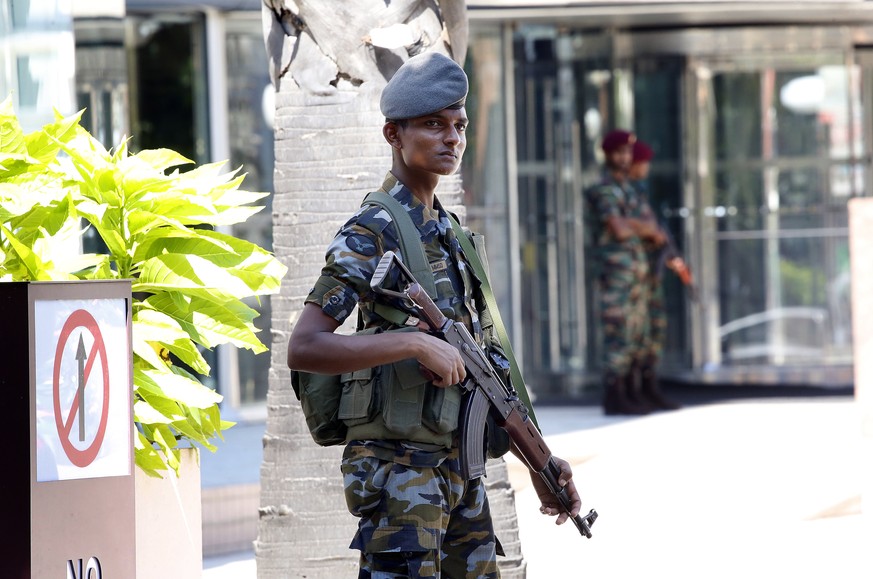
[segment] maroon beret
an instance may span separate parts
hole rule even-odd
[[[633,133],[623,130],[612,130],[604,136],[601,147],[605,153],[610,153],[622,146],[631,145],[636,141],[636,137]]]
[[[633,144],[633,163],[651,161],[654,155],[654,152],[651,147],[641,140],[636,140]]]

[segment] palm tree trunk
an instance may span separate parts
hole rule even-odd
[[[313,443],[291,386],[284,347],[307,295],[323,264],[325,247],[368,192],[377,189],[391,164],[390,149],[380,134],[384,119],[379,110],[379,97],[387,68],[389,77],[408,54],[407,49],[362,47],[368,20],[375,26],[386,26],[385,12],[424,31],[422,36],[440,41],[435,47],[450,54],[437,12],[421,9],[431,4],[417,1],[395,2],[386,7],[384,0],[358,0],[351,4],[342,0],[296,0],[296,12],[291,13],[281,0],[264,0],[265,37],[277,92],[275,122],[274,252],[290,268],[278,296],[272,297],[273,348],[267,402],[268,409],[262,466],[259,532],[255,547],[259,579],[299,577],[331,579],[356,576],[358,553],[347,548],[356,530],[356,521],[346,510],[340,471],[341,447],[322,448]],[[525,566],[520,549],[514,499],[503,460],[489,462],[489,494],[497,532],[508,555],[500,562],[503,578],[524,577]],[[460,176],[442,179],[437,193],[444,205],[462,216]],[[458,40],[458,29],[466,33],[466,22],[445,25],[455,33],[454,45],[466,47],[466,38]],[[459,12],[456,5],[446,14]]]

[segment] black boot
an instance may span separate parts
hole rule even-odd
[[[641,385],[641,392],[653,407],[657,410],[675,410],[681,408],[681,405],[667,398],[661,390],[654,367],[650,366],[644,366],[640,369]]]
[[[627,380],[626,393],[627,398],[633,405],[646,408],[647,412],[651,412],[657,409],[657,405],[649,401],[642,388],[643,384],[643,378],[642,367],[636,362],[632,364]]]
[[[648,407],[637,403],[631,400],[628,396],[628,386],[630,382],[630,375],[620,375],[613,373],[607,373],[604,377],[604,390],[603,407],[605,415],[644,415],[650,412]]]

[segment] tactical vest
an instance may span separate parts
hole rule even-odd
[[[401,439],[447,447],[451,446],[453,432],[457,429],[462,393],[457,385],[444,388],[435,387],[421,371],[417,359],[411,358],[391,364],[363,370],[343,376],[343,387],[338,417],[347,425],[347,440]],[[362,205],[376,205],[388,212],[397,231],[401,257],[416,279],[432,299],[437,300],[436,284],[430,264],[420,241],[420,234],[406,210],[394,197],[383,191],[375,191],[366,197]],[[418,331],[415,327],[407,328],[410,318],[407,313],[379,302],[373,306],[373,312],[395,325],[389,332]],[[473,281],[463,277],[462,283],[469,284]]]
[[[315,441],[324,446],[339,444],[352,440],[406,440],[449,448],[457,426],[462,394],[460,387],[455,385],[445,388],[435,387],[421,371],[418,360],[411,358],[393,363],[335,376],[328,376],[292,371],[292,384],[302,404],[310,431]],[[503,374],[507,384],[522,384],[519,394],[530,410],[530,401],[510,349],[485,275],[487,260],[484,254],[484,245],[470,240],[453,215],[450,221],[468,262],[482,285],[484,303],[479,314],[488,349],[495,351],[506,360],[505,367],[495,366]],[[434,277],[420,241],[420,234],[403,206],[389,194],[379,191],[368,194],[362,205],[377,205],[388,211],[398,231],[400,252],[405,264],[432,299],[436,298]],[[362,317],[358,318],[358,333],[398,332],[419,331],[415,326],[405,326],[410,320],[408,313],[378,302],[372,310],[393,325],[390,329],[374,328],[362,329]],[[500,456],[508,450],[508,436],[491,423],[488,430],[494,434],[489,441],[489,456]]]

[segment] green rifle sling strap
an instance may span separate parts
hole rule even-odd
[[[435,299],[436,295],[435,283],[432,271],[420,241],[421,235],[404,207],[392,196],[382,191],[375,191],[368,194],[361,205],[376,205],[388,212],[396,226],[402,257],[405,263],[428,295]],[[377,301],[374,305],[374,312],[395,325],[404,326],[410,317],[402,311]],[[407,240],[417,240],[412,246],[407,246]]]
[[[495,332],[510,365],[510,375],[512,386],[517,392],[520,399],[527,407],[534,424],[539,429],[538,422],[518,364],[511,347],[510,342],[488,279],[488,274],[473,245],[460,225],[453,216],[449,214],[449,219],[466,257],[480,283],[485,305],[492,319]]]

